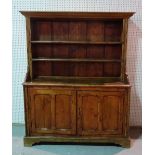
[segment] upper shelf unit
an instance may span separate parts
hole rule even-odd
[[[125,76],[126,68],[126,58],[127,36],[128,18],[133,15],[133,12],[103,12],[105,13],[97,12],[35,12],[23,11],[21,12],[26,18],[27,37],[28,55],[28,66],[31,82],[43,76],[43,82],[46,78],[49,79],[63,79],[67,80],[71,79],[75,81],[78,79],[85,79],[86,81],[90,81],[87,79],[94,79],[91,81],[123,81]]]

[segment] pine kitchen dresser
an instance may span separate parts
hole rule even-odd
[[[27,49],[28,69],[25,80],[23,84],[24,92],[25,123],[26,129],[26,134],[24,138],[24,146],[30,146],[42,142],[57,142],[90,143],[109,143],[118,144],[124,147],[130,147],[130,142],[128,132],[129,126],[130,92],[130,84],[127,77],[126,70],[127,37],[128,25],[128,19],[135,13],[131,12],[42,12],[20,11],[25,16],[26,20]]]

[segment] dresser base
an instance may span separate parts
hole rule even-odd
[[[96,144],[94,143],[99,144],[116,144],[126,148],[129,148],[130,146],[130,142],[129,138],[120,138],[112,137],[114,138],[96,137],[91,138],[85,137],[55,137],[53,136],[43,137],[39,136],[41,137],[24,137],[24,146],[29,147],[30,147],[35,144],[42,143],[51,142],[58,143],[56,142],[61,143],[79,143]]]

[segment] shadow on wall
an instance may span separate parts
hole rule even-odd
[[[140,22],[141,21],[137,21],[133,22],[132,20],[129,20],[128,40],[127,55],[127,72],[129,76],[129,80],[131,84],[131,96],[130,115],[130,125],[133,126],[141,126],[142,118],[142,112],[141,93],[141,76],[142,78],[141,71],[141,56],[140,58],[141,52],[141,44],[142,32],[140,28],[137,24],[136,22]],[[138,75],[139,74],[141,75]]]

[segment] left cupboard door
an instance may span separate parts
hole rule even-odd
[[[28,112],[29,117],[30,129],[31,136],[52,135],[75,135],[76,133],[76,95],[75,91],[70,90],[66,89],[57,89],[47,88],[49,89],[41,88],[30,88],[28,92],[29,93]]]

